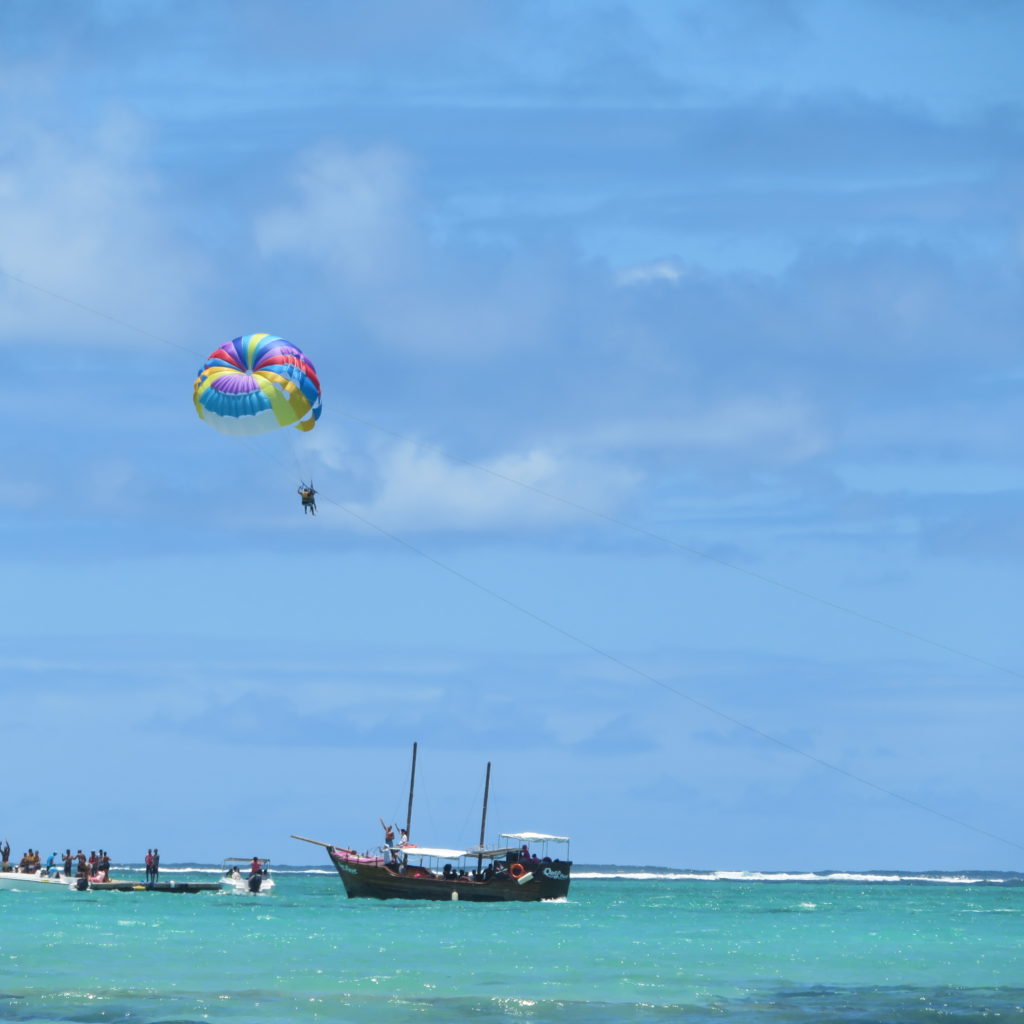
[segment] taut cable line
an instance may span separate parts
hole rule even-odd
[[[188,352],[202,359],[203,355],[190,347],[186,346],[119,318],[36,284],[18,276],[0,267],[0,274],[9,279],[25,287],[89,313],[93,315],[139,334],[145,337],[181,351]]]
[[[474,469],[498,479],[674,549],[728,569],[764,584],[774,587],[875,626],[880,627],[934,648],[1023,680],[1024,672],[1001,664],[936,640],[777,579],[739,565],[641,526],[579,503],[465,458],[454,455],[441,448],[404,435],[342,410],[339,415],[408,444],[436,453],[449,460]]]
[[[321,493],[320,498],[365,526],[513,610],[634,675],[723,720],[808,761],[890,798],[975,833],[1019,850],[1024,850],[1024,845],[965,821],[877,783],[798,747],[711,705],[645,671],[546,618],[460,571],[394,533],[380,526],[349,507]]]
[[[897,801],[977,834],[1019,850],[1024,850],[1023,845],[906,796],[817,756],[717,708],[666,682],[536,613],[449,565],[401,537],[376,524],[351,508],[321,493],[320,498],[375,532],[526,617],[628,672],[725,721],[810,762]],[[760,573],[755,572],[637,525],[588,507],[464,458],[453,456],[439,448],[408,437],[351,414],[340,413],[348,419],[406,442],[440,454],[446,458],[630,531],[874,625],[879,626],[943,651],[1019,678],[1024,678],[1024,673],[931,639]],[[15,282],[168,346],[202,357],[192,349],[133,324],[28,281],[0,268],[0,274]],[[259,459],[285,465],[280,459],[260,450],[250,442],[248,446]]]

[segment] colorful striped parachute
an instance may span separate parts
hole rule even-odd
[[[199,417],[222,433],[234,435],[254,435],[291,425],[302,431],[312,430],[321,412],[320,384],[314,367],[300,349],[280,337],[261,332],[235,338],[212,353],[199,372],[194,385],[194,402]]]

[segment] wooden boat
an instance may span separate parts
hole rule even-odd
[[[350,898],[405,899],[488,902],[528,902],[564,898],[568,893],[572,866],[567,853],[569,838],[539,833],[506,833],[501,835],[502,843],[494,847],[484,846],[490,766],[488,762],[479,846],[468,849],[424,847],[409,843],[384,849],[385,857],[358,854],[355,850],[296,835],[292,838],[324,846]],[[416,747],[414,743],[406,835],[411,824],[416,758]],[[566,856],[549,856],[548,848],[566,846]]]
[[[397,860],[390,865],[379,859],[360,856],[351,850],[324,844],[350,898],[464,900],[483,902],[520,901],[527,902],[563,898],[567,895],[570,881],[571,861],[532,854],[524,857],[520,844],[491,849],[454,850],[419,847],[409,844],[399,848]],[[528,838],[536,842],[568,842],[567,838],[530,833],[503,836],[512,840]],[[490,862],[485,869],[477,865],[482,859]]]

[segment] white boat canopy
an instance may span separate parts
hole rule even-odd
[[[502,834],[501,838],[514,841],[516,845],[496,848],[474,847],[467,849],[432,848],[410,844],[403,846],[392,846],[394,853],[410,857],[425,857],[440,860],[454,860],[467,857],[485,857],[489,859],[497,859],[509,853],[517,852],[521,843],[540,843],[551,842],[568,843],[570,838],[530,832]]]
[[[522,842],[552,842],[569,843],[569,837],[565,837],[529,832],[512,834],[501,834],[501,838],[514,840]]]
[[[432,848],[413,845],[407,845],[399,847],[394,847],[395,852],[411,857],[426,857],[445,860],[459,859],[468,856],[468,851],[440,848]]]

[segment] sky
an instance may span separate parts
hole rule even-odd
[[[1024,5],[998,0],[681,0],[246,2],[218,0],[6,0],[0,7],[0,349],[6,370],[4,474],[0,480],[0,747],[7,775],[0,826],[14,848],[104,848],[125,862],[158,845],[166,863],[258,855],[293,864],[323,859],[293,833],[367,850],[383,838],[377,817],[404,822],[412,743],[419,743],[412,840],[450,848],[478,841],[485,766],[492,763],[487,832],[532,830],[570,836],[576,862],[726,870],[1023,869],[1022,702],[1024,282]],[[238,440],[211,431],[190,405],[196,370],[221,343],[248,332],[273,332],[300,346],[319,370],[325,404],[317,428]],[[304,517],[295,490],[300,479],[315,481],[321,514]]]

